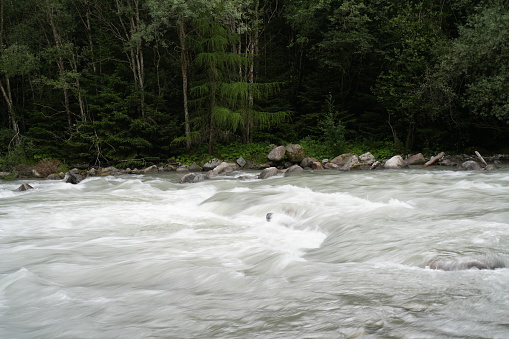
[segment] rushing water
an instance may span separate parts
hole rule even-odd
[[[439,168],[350,172],[326,171],[306,172],[263,180],[255,179],[255,173],[238,173],[195,184],[178,184],[181,174],[89,178],[77,185],[54,181],[22,181],[0,182],[0,338],[509,338],[509,268],[486,269],[437,270],[430,267],[438,263],[447,269],[462,268],[461,264],[472,262],[500,267],[509,266],[509,169],[480,173],[455,171]],[[36,189],[24,192],[12,192],[22,183],[30,183]],[[265,219],[268,212],[274,213],[270,222]]]

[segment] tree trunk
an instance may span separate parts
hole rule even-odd
[[[181,50],[180,53],[181,68],[182,80],[183,102],[184,116],[185,129],[186,143],[186,147],[189,151],[191,147],[191,135],[189,118],[188,97],[188,58],[187,53],[186,34],[185,27],[183,19],[179,20],[178,32]]]
[[[5,86],[0,80],[0,89],[7,105],[8,113],[9,125],[13,132],[14,132],[14,136],[11,142],[13,143],[15,147],[19,145],[21,141],[20,132],[18,123],[16,119],[15,110],[10,85],[10,81],[7,75],[5,75]]]

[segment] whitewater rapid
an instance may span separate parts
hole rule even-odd
[[[179,184],[180,173],[89,178],[76,185],[55,181],[0,181],[0,338],[395,338],[505,338],[509,336],[509,213],[509,171],[504,168],[491,172],[461,172],[450,169],[435,168],[354,172],[310,171],[260,180],[253,173],[237,172],[195,184]],[[459,262],[498,262],[494,269],[463,269]],[[23,182],[35,188],[25,192],[13,192]],[[447,269],[432,269],[437,261]],[[273,213],[270,222],[266,220],[267,213]]]

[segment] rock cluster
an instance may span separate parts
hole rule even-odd
[[[256,165],[250,164],[242,157],[233,162],[226,162],[216,158],[200,165],[194,163],[190,165],[174,164],[152,165],[142,169],[119,169],[112,166],[104,168],[91,168],[87,170],[80,170],[76,168],[66,173],[51,174],[45,179],[52,180],[62,180],[67,183],[77,184],[87,177],[129,174],[146,174],[173,171],[185,173],[179,182],[184,183],[196,183],[235,171],[246,168],[263,170],[256,178],[265,179],[279,175],[285,175],[306,170],[318,171],[323,170],[349,171],[356,170],[393,169],[409,168],[411,166],[427,167],[432,165],[451,166],[459,170],[480,171],[492,170],[497,168],[500,161],[509,159],[509,155],[496,155],[485,159],[476,151],[476,157],[469,155],[445,155],[444,151],[427,160],[421,153],[406,156],[396,155],[388,159],[378,161],[370,152],[359,155],[351,153],[341,154],[330,160],[326,159],[319,160],[315,158],[306,156],[304,148],[298,144],[291,144],[284,146],[274,146],[267,156],[268,162]],[[24,184],[15,191],[23,191],[33,188],[29,185]],[[10,176],[9,172],[0,172],[0,178]],[[244,175],[238,179],[245,179]],[[487,161],[493,163],[488,165]]]

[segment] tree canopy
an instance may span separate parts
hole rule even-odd
[[[493,0],[416,1],[368,0],[213,0],[3,0],[0,7],[0,158],[20,149],[32,159],[57,158],[65,161],[98,164],[143,157],[168,158],[206,147],[211,154],[218,143],[253,142],[276,143],[315,140],[339,151],[344,143],[390,142],[401,152],[446,150],[460,153],[469,146],[478,146],[499,152],[507,152],[509,120],[509,8],[505,2]]]

